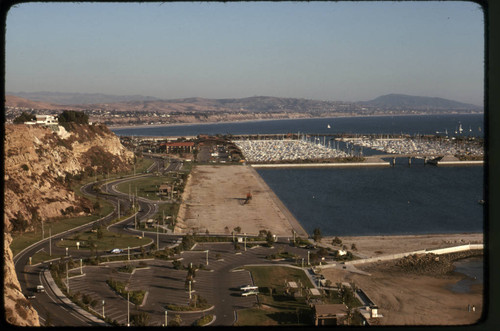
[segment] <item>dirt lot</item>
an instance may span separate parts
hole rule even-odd
[[[426,275],[411,273],[395,272],[394,262],[359,265],[355,266],[360,270],[370,273],[370,276],[354,273],[339,269],[326,269],[322,271],[323,275],[333,283],[342,282],[354,282],[357,286],[365,291],[372,301],[379,306],[379,313],[383,315],[379,320],[380,325],[459,325],[472,324],[480,320],[483,306],[483,286],[477,285],[468,293],[454,293],[448,288],[464,277],[457,274],[435,275]],[[416,250],[447,247],[461,245],[469,242],[474,243],[482,243],[482,234],[451,234],[449,235],[358,237],[339,237],[349,249],[354,242],[360,255],[368,257],[396,253],[410,252]],[[468,312],[468,305],[475,305],[475,312]],[[331,242],[331,238],[324,238],[323,242]]]
[[[268,230],[274,235],[292,237],[292,228],[300,235],[306,236],[305,232],[297,221],[255,171],[249,167],[238,165],[217,166],[196,166],[190,174],[183,196],[183,203],[180,208],[178,216],[178,223],[175,230],[176,234],[189,232],[204,233],[208,230],[210,234],[230,234],[236,226],[241,228],[241,233],[257,235],[261,229]],[[252,199],[246,204],[244,203],[248,192],[252,193]]]

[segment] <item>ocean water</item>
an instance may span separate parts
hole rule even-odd
[[[454,262],[455,272],[465,275],[465,278],[456,283],[451,286],[451,290],[457,293],[466,293],[470,291],[472,286],[476,284],[482,284],[484,276],[484,264],[483,257],[471,257]]]
[[[382,134],[435,134],[439,132],[444,135],[446,130],[451,137],[461,124],[463,130],[462,135],[484,136],[484,116],[480,114],[471,114],[469,115],[435,115],[401,116],[350,117],[340,118],[300,119],[253,121],[229,123],[205,124],[176,125],[153,127],[112,129],[117,135],[160,136],[195,136],[201,134],[277,134],[296,133],[333,134],[343,133]]]
[[[314,228],[320,228],[323,235],[373,235],[479,232],[484,230],[483,207],[477,202],[483,198],[483,166],[459,167],[440,167],[424,166],[422,161],[414,160],[411,167],[401,160],[392,168],[294,169],[261,169],[257,171],[310,234]],[[447,131],[452,136],[461,125],[464,135],[484,136],[484,116],[480,114],[468,115],[383,116],[371,117],[332,118],[260,121],[233,123],[205,124],[119,129],[112,130],[119,135],[160,136],[195,136],[199,134],[247,134],[268,133],[281,134],[293,132],[324,134],[332,133],[387,134],[434,134]],[[371,153],[370,149],[364,149],[364,156]]]
[[[331,236],[362,235],[383,235],[482,232],[484,228],[483,206],[477,202],[483,198],[483,166],[459,167],[441,167],[399,164],[394,167],[372,168],[285,169],[259,169],[258,173],[262,177],[299,221],[308,233],[312,233],[315,228],[319,228],[322,234]]]

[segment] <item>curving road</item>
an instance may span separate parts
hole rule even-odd
[[[184,263],[206,264],[210,258],[210,271],[200,271],[201,276],[197,277],[197,291],[215,305],[210,312],[215,315],[216,319],[212,325],[221,326],[230,326],[235,322],[237,309],[252,307],[257,301],[257,297],[241,297],[238,289],[240,285],[253,283],[250,274],[245,271],[233,271],[237,267],[247,264],[265,264],[269,265],[277,263],[265,259],[266,255],[285,249],[305,258],[307,254],[306,250],[289,246],[288,242],[285,237],[283,243],[276,243],[276,249],[260,247],[236,253],[232,243],[197,244],[195,250],[181,253]],[[48,320],[53,326],[92,326],[103,325],[103,322],[86,316],[69,304],[59,299],[50,287],[43,274],[47,267],[47,263],[32,266],[28,265],[29,257],[41,250],[49,251],[49,238],[34,244],[17,254],[14,260],[17,275],[24,293],[31,291],[39,284],[45,285],[46,293],[36,293],[36,298],[30,299],[32,304],[39,314],[42,325]],[[135,176],[130,176],[100,184],[100,197],[109,201],[115,206],[115,210],[108,215],[98,220],[56,235],[51,236],[52,254],[66,255],[66,251],[53,245],[56,241],[75,232],[90,229],[94,223],[98,222],[114,232],[139,235],[143,235],[155,242],[159,241],[160,249],[178,242],[182,236],[152,232],[144,232],[134,229],[135,217],[138,221],[150,218],[158,212],[158,204],[166,202],[149,200],[141,197],[137,198],[141,210],[135,215],[130,216],[118,223],[110,224],[118,215],[118,203],[127,208],[131,205],[128,194],[117,191],[116,187],[122,183],[142,177],[152,176],[152,174],[143,174]],[[158,290],[150,292],[149,297],[152,306],[147,305],[156,318],[163,314],[163,308],[155,306],[155,302],[162,302],[164,298],[154,298],[158,295],[162,296],[166,294]],[[150,169],[161,171],[178,170],[181,164],[174,162],[165,170],[161,160],[156,160]],[[90,257],[90,252],[86,250],[72,250],[69,258],[76,259]],[[96,182],[84,185],[80,190],[85,194],[97,196],[98,192],[94,191]],[[131,249],[131,253],[140,252],[140,248]],[[178,289],[165,295],[176,295]],[[196,315],[193,315],[185,320],[194,319]],[[99,256],[103,256],[107,252],[100,252]],[[121,314],[120,323],[125,318]],[[152,283],[146,286],[157,286]],[[158,325],[162,322],[154,320]]]

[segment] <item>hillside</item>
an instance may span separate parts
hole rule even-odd
[[[287,119],[333,117],[346,116],[401,115],[459,113],[478,113],[483,111],[481,107],[444,99],[391,94],[364,102],[355,102],[329,101],[293,98],[285,98],[266,96],[257,96],[245,98],[222,99],[188,98],[167,100],[151,99],[144,99],[130,100],[136,97],[131,95],[121,102],[97,103],[101,100],[98,95],[94,100],[87,95],[86,100],[94,103],[85,103],[66,105],[59,105],[55,103],[39,103],[6,94],[6,104],[5,111],[7,123],[11,122],[23,112],[34,112],[38,114],[57,114],[66,109],[82,111],[88,115],[90,122],[116,126],[155,125],[195,123],[211,123],[235,121]],[[53,98],[50,94],[44,94],[45,100],[56,101],[61,99],[57,97]]]
[[[22,97],[11,95],[6,95],[5,102],[5,107],[10,107],[14,108],[16,107],[22,109],[48,109],[52,110],[61,109],[64,108],[60,105],[49,102],[44,102],[33,100],[27,99]]]
[[[4,299],[7,322],[17,325],[38,325],[38,317],[20,290],[12,259],[12,253],[9,247],[11,240],[11,233],[31,232],[40,227],[40,222],[48,223],[57,222],[57,218],[63,216],[67,217],[90,214],[93,210],[93,204],[88,200],[77,196],[69,187],[70,181],[84,172],[113,172],[130,168],[134,155],[122,146],[119,140],[107,127],[70,124],[68,133],[61,125],[56,131],[48,128],[37,126],[6,124],[4,140],[4,287]]]
[[[466,109],[475,110],[479,110],[483,108],[476,105],[468,104],[446,99],[435,97],[429,97],[413,96],[401,94],[388,94],[366,102],[359,102],[362,104],[369,106],[390,109],[400,109],[404,108],[421,109],[462,110]]]
[[[8,92],[7,95],[14,95],[23,98],[38,102],[52,103],[56,104],[65,105],[86,104],[101,103],[110,103],[128,101],[147,101],[156,100],[158,99],[150,96],[134,95],[111,95],[99,93],[74,93],[52,92],[15,92],[17,93]]]

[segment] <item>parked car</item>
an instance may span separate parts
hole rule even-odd
[[[239,289],[242,291],[258,290],[258,286],[246,285],[244,286],[243,286]]]
[[[37,285],[36,290],[36,291],[40,293],[41,292],[45,292],[44,286],[42,285]]]
[[[34,299],[36,296],[34,292],[28,292],[25,296],[29,299]]]
[[[119,254],[123,252],[123,250],[118,248],[114,248],[116,249],[112,249],[110,252],[110,253],[115,254]]]
[[[257,295],[260,293],[257,291],[248,291],[244,292],[240,295],[245,297],[248,296],[253,295]]]

